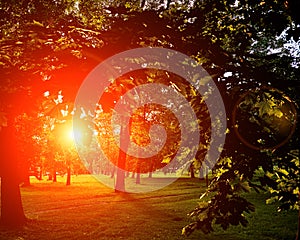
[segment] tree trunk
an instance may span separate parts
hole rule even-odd
[[[69,165],[67,168],[67,179],[66,184],[67,186],[71,185],[71,168]]]
[[[115,192],[125,192],[125,171],[124,171],[126,160],[126,153],[123,152],[120,147],[119,152],[118,162],[117,175],[115,188]],[[119,144],[122,144],[122,140],[121,143]],[[122,130],[122,127],[121,128]],[[121,132],[122,134],[122,131]]]
[[[149,173],[148,177],[151,178],[152,178],[154,166],[153,160],[151,160],[150,165]]]
[[[138,160],[136,170],[136,184],[140,184],[141,182],[140,166],[141,168],[140,164],[141,166],[140,161],[138,158],[137,162]]]
[[[120,146],[118,160],[118,165],[116,179],[115,192],[125,192],[125,169],[124,171],[126,164],[126,153],[121,149],[126,149],[128,145],[128,140],[125,135],[125,131],[128,130],[122,125],[121,124],[120,133]]]
[[[298,211],[298,226],[296,236],[296,240],[300,240],[300,208]],[[300,194],[299,192],[298,196],[299,202],[300,200]]]
[[[206,187],[210,186],[209,185],[209,183],[208,172],[205,177],[206,181]]]
[[[21,225],[26,222],[24,221],[26,220],[23,209],[18,181],[17,181],[15,176],[2,176],[1,179],[1,222],[3,225],[12,226],[16,226]]]
[[[125,172],[123,168],[119,167],[117,170],[116,183],[115,188],[115,192],[125,192]],[[119,159],[121,160],[117,162],[120,162],[125,161],[126,153],[124,157],[124,154],[119,153]]]
[[[194,167],[192,163],[189,168],[190,172],[191,178],[195,178]]]
[[[53,179],[52,177],[53,182],[57,182],[57,178],[56,169],[54,169],[53,174]]]
[[[0,157],[1,185],[1,223],[5,225],[13,226],[17,226],[23,224],[26,220],[23,209],[19,185],[22,171],[21,169],[18,169],[19,159],[19,151],[17,143],[16,134],[14,127],[13,122],[9,122],[7,127],[2,128],[0,132]]]
[[[43,178],[43,168],[41,168],[38,175],[39,176],[39,180],[42,180]]]
[[[30,177],[28,173],[25,177],[24,175],[23,185],[21,186],[30,186]]]
[[[95,173],[94,172],[94,157],[92,152],[91,151],[88,155],[88,164],[87,171],[91,174]]]
[[[30,168],[28,160],[29,162],[28,158],[22,165],[22,177],[21,182],[23,182],[23,185],[21,186],[30,186]]]
[[[126,160],[126,153],[123,152],[120,147],[119,151],[118,162],[118,166],[116,174],[116,179],[115,192],[125,192],[125,171],[124,171]]]
[[[113,166],[111,172],[111,178],[114,178],[115,172],[115,166]]]

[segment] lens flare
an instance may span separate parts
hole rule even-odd
[[[114,103],[103,108],[113,108],[113,114],[110,128],[114,137],[114,142],[118,144],[119,154],[109,161],[114,163],[114,169],[123,176],[127,172],[125,159],[133,157],[140,159],[155,157],[166,143],[167,135],[166,127],[159,125],[154,125],[149,128],[149,140],[147,144],[139,144],[133,141],[130,133],[131,117],[136,110],[148,104],[157,104],[169,109],[176,117],[178,121],[176,127],[180,129],[180,138],[178,150],[172,153],[165,153],[163,160],[169,164],[157,170],[164,171],[170,167],[175,160],[180,163],[180,167],[188,167],[195,159],[200,146],[201,133],[198,126],[202,123],[207,124],[203,119],[199,119],[193,109],[187,95],[201,96],[207,107],[210,116],[210,142],[204,158],[205,165],[212,168],[219,158],[225,141],[226,123],[226,113],[223,100],[214,82],[207,72],[193,59],[177,51],[163,48],[138,48],[116,54],[98,65],[85,79],[77,93],[75,104],[76,109],[84,108],[86,112],[95,112],[101,98],[106,94],[109,86],[121,77],[129,73],[139,70],[155,69],[167,73],[171,73],[180,77],[185,80],[184,84],[188,84],[192,87],[187,89],[191,92],[185,95],[171,79],[167,82],[156,83],[149,76],[148,82],[133,86],[129,80],[127,90],[121,82],[115,86],[116,94],[112,94],[105,99],[112,98]],[[150,182],[126,190],[126,192],[147,192],[160,189],[174,182],[180,175],[176,177],[163,179],[158,185]],[[114,179],[104,178],[97,174],[97,179],[103,183],[119,191],[125,191],[124,187],[118,187],[118,175],[117,175],[116,185]],[[82,162],[89,162],[88,154],[79,153]],[[98,145],[98,151],[102,153],[103,159],[112,155],[105,156],[104,146]],[[74,128],[79,125],[79,121],[74,117]],[[123,94],[120,98],[116,97],[118,92]],[[108,145],[107,150],[111,151],[112,147]],[[195,104],[200,100],[196,98]],[[122,92],[126,89],[126,93]]]

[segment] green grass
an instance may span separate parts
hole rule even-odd
[[[183,178],[158,191],[140,194],[119,194],[98,182],[89,175],[72,177],[72,185],[67,187],[64,179],[58,178],[59,182],[55,183],[44,181],[39,182],[33,181],[32,186],[21,188],[23,203],[26,216],[32,220],[22,228],[13,230],[0,227],[0,240],[50,240],[54,239],[83,240],[88,239],[92,240],[103,239],[168,239],[187,239],[181,236],[181,230],[188,222],[187,214],[197,203],[197,199],[205,186],[204,182],[194,179]],[[297,226],[297,212],[276,213],[276,206],[264,204],[266,196],[262,194],[251,193],[247,196],[257,206],[257,211],[248,218],[250,222],[249,227],[231,227],[226,232],[219,229],[212,234],[204,235],[199,232],[193,233],[188,239],[227,240],[246,240],[294,239]],[[134,184],[132,179],[128,179],[128,185]]]

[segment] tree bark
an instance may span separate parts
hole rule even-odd
[[[125,172],[124,172],[126,157],[126,153],[123,152],[120,147],[119,152],[118,162],[117,175],[115,188],[115,192],[125,192]],[[120,133],[121,135],[122,131],[121,129],[121,133]],[[119,144],[122,144],[122,140],[121,143]],[[122,127],[120,128],[122,129]]]
[[[66,184],[67,186],[71,185],[71,168],[69,165],[67,168],[67,179]]]
[[[150,165],[149,173],[148,177],[151,178],[152,178],[154,166],[153,160],[151,160]]]
[[[115,166],[113,166],[111,172],[111,178],[114,178],[115,172]]]
[[[296,236],[296,240],[300,240],[300,208],[298,211],[298,224]],[[299,192],[298,196],[299,202],[300,200],[300,194]]]
[[[189,168],[191,176],[191,178],[195,178],[194,167],[192,163]]]
[[[89,155],[88,168],[88,172],[91,174],[95,173],[94,172],[93,161],[94,163],[94,158],[92,154]]]
[[[126,153],[124,153],[120,148],[118,162],[117,174],[116,179],[115,192],[125,192],[125,173],[124,169],[125,165]]]
[[[2,176],[1,179],[1,223],[4,225],[11,226],[15,226],[22,225],[26,220],[23,209],[18,181],[16,181],[15,176]]]
[[[26,219],[24,213],[21,199],[20,188],[19,189],[20,178],[22,171],[18,167],[20,154],[18,148],[15,129],[13,123],[11,122],[8,127],[2,128],[0,132],[0,153],[1,187],[1,223],[5,225],[14,226],[20,225],[24,223]]]
[[[137,162],[138,160],[136,170],[136,184],[140,184],[141,183],[141,179],[140,168],[141,167],[140,164],[141,166],[140,161],[138,158]]]
[[[23,184],[22,186],[30,186],[31,185],[30,182],[30,177],[28,173],[25,177],[24,175]]]
[[[30,174],[31,176],[30,171],[29,161],[27,158],[22,165],[22,177],[21,182],[23,182],[22,186],[30,186]]]
[[[41,168],[38,175],[39,176],[39,180],[42,180],[43,178],[43,168]]]
[[[128,145],[128,140],[125,135],[125,131],[128,129],[121,125],[120,132],[120,147],[119,151],[118,162],[117,166],[118,166],[117,170],[116,183],[115,188],[115,192],[125,192],[125,169],[124,171],[126,164],[126,153],[121,149],[126,149]]]
[[[56,169],[54,169],[53,174],[53,180],[52,178],[53,182],[57,182],[57,178]]]

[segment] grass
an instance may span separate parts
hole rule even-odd
[[[87,175],[73,176],[71,186],[65,186],[65,179],[59,178],[57,183],[33,180],[32,186],[21,188],[23,204],[26,216],[32,220],[21,229],[7,229],[0,226],[0,240],[41,240],[63,239],[74,240],[80,239],[84,240],[129,239],[168,239],[172,240],[187,239],[181,236],[181,230],[188,222],[187,214],[197,203],[197,199],[205,187],[205,183],[195,179],[183,178],[160,190],[154,192],[134,194],[116,193],[111,189],[98,182],[91,176]],[[248,217],[250,223],[248,227],[232,227],[225,231],[218,229],[213,234],[205,235],[199,232],[193,233],[188,239],[227,240],[272,240],[294,239],[297,226],[297,212],[277,213],[275,205],[264,205],[266,196],[262,194],[251,193],[247,196],[257,207],[256,212]],[[128,179],[128,186],[134,184],[132,179]]]

